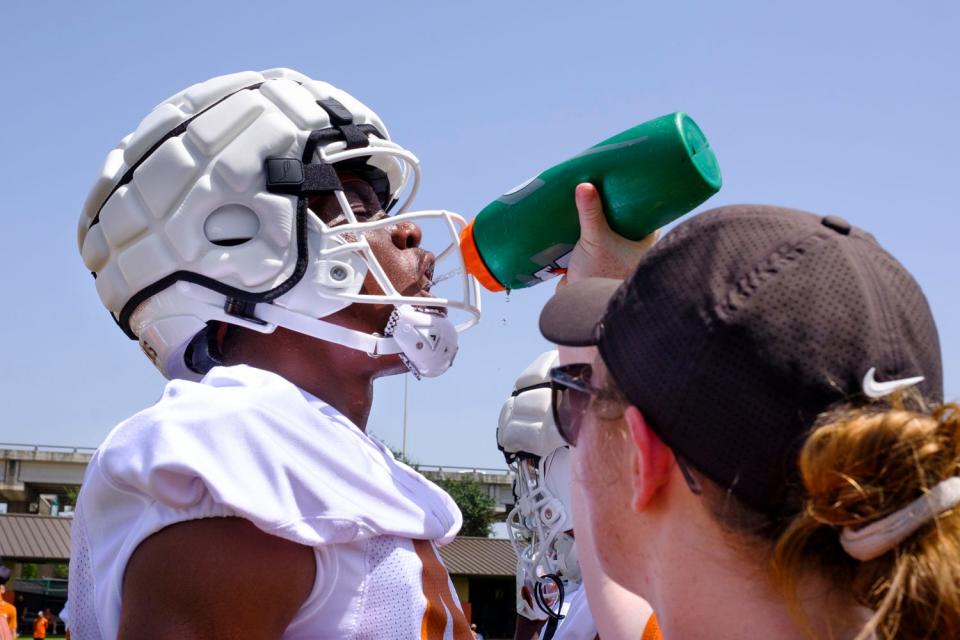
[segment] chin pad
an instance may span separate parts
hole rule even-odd
[[[385,330],[385,335],[392,337],[401,349],[401,358],[411,372],[418,378],[439,376],[451,366],[458,350],[458,334],[456,328],[442,313],[431,308],[416,308],[411,305],[398,305],[392,314]]]

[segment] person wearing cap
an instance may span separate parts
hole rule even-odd
[[[938,334],[925,297],[911,275],[868,234],[841,219],[768,206],[737,206],[718,209],[687,219],[638,260],[639,266],[626,280],[583,277],[615,274],[590,257],[546,305],[539,320],[542,334],[565,349],[597,349],[593,363],[567,361],[551,372],[555,418],[564,440],[575,446],[574,477],[584,501],[574,513],[577,530],[589,527],[602,569],[610,578],[651,603],[664,638],[960,638],[960,493],[960,405],[944,403]],[[603,598],[587,584],[591,605]]]

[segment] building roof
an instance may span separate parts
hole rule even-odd
[[[0,555],[4,560],[11,561],[67,562],[70,556],[70,529],[72,518],[19,514],[0,514]]]
[[[23,514],[0,514],[0,558],[10,561],[67,562],[70,556],[70,529],[72,518],[43,516]],[[508,539],[470,537],[457,537],[449,544],[439,549],[450,575],[493,576],[514,576],[516,572],[517,558]]]
[[[509,540],[505,539],[473,537],[457,537],[449,544],[440,548],[440,553],[450,575],[491,576],[515,576],[517,568],[517,558]]]

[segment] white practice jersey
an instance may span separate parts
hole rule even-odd
[[[567,593],[561,611],[564,617],[560,622],[552,640],[594,640],[597,636],[597,629],[586,596],[586,590],[582,586]]]
[[[450,541],[461,526],[461,513],[448,495],[411,468],[395,460],[383,445],[369,438],[338,411],[275,374],[246,366],[214,368],[201,382],[171,381],[157,403],[117,426],[94,455],[87,470],[73,522],[69,596],[73,637],[79,640],[113,640],[118,634],[122,579],[131,554],[146,537],[174,523],[209,517],[242,517],[269,534],[315,548],[317,569],[314,589],[282,637],[286,640],[413,638],[468,640],[473,637],[435,545]]]

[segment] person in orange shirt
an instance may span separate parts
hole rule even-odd
[[[0,583],[0,628],[0,640],[5,640],[8,638],[15,638],[17,633],[17,612],[15,606],[4,599],[6,591],[6,586]],[[9,634],[6,632],[9,628]]]
[[[46,638],[47,629],[48,625],[48,621],[43,611],[38,612],[38,616],[34,622],[33,629],[33,638],[36,640],[42,640]]]

